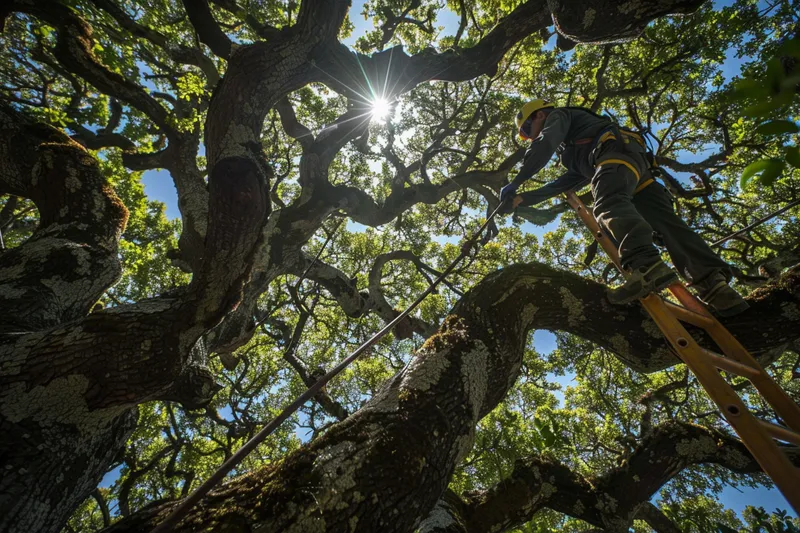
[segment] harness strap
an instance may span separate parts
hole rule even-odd
[[[634,195],[638,193],[645,188],[650,185],[654,182],[654,178],[649,178],[646,180],[638,185],[634,191]]]
[[[619,128],[616,128],[620,133],[623,137],[630,137],[643,147],[646,149],[646,146],[643,138],[638,134],[634,132],[630,132]],[[597,144],[601,144],[607,140],[611,139],[616,140],[616,137],[613,129],[608,131],[602,132],[597,141]],[[623,139],[626,143],[630,141]]]
[[[599,167],[605,164],[621,164],[625,166],[633,172],[638,182],[641,178],[638,172],[632,164],[628,162],[621,159],[608,159],[603,161],[597,165]],[[635,189],[633,195],[637,194],[645,188],[650,185],[656,181],[651,177],[638,184],[638,185]]]
[[[591,144],[592,152],[596,151],[600,145],[609,140],[617,141],[621,137],[622,143],[627,144],[632,139],[642,146],[647,154],[647,147],[644,138],[640,135],[634,132],[623,129],[612,123],[607,127],[602,129],[593,137],[589,137],[572,140],[568,143],[562,144],[561,149],[563,151],[568,146]],[[619,158],[607,159],[595,165],[598,168],[605,164],[621,164],[631,170],[636,178],[637,182],[641,182],[641,175],[633,163]],[[652,177],[648,177],[644,181],[638,184],[634,192],[635,195],[655,181]]]
[[[646,150],[647,148],[642,137],[638,134],[617,128],[613,128],[606,131],[601,131],[595,142],[594,150],[608,140],[617,140],[615,131],[619,132],[625,143],[631,142],[624,137],[632,138]],[[607,159],[597,164],[598,168],[605,164],[622,164],[632,171],[638,183],[641,181],[641,176],[637,169],[631,162],[618,158],[616,159]],[[654,179],[649,177],[639,184],[634,191],[634,195],[653,183]],[[585,139],[579,139],[582,141]]]
[[[611,164],[621,164],[625,166],[633,172],[636,178],[637,182],[639,181],[641,177],[639,173],[636,169],[634,165],[629,162],[622,159],[606,159],[596,165],[598,168],[604,165]]]

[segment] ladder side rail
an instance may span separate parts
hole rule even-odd
[[[791,429],[800,432],[800,408],[781,387],[777,385],[758,362],[718,321],[689,291],[682,283],[675,283],[668,288],[688,312],[695,313],[711,322],[700,326],[700,319],[686,321],[705,329],[727,357],[737,362],[759,370],[760,376],[747,376],[759,392]],[[622,272],[617,248],[601,227],[591,212],[574,192],[570,191],[566,195],[567,201],[584,223],[618,268]]]
[[[603,248],[606,253],[619,270],[623,272],[620,262],[617,248],[608,236],[602,229],[592,213],[591,213],[573,190],[566,193],[566,198],[569,205],[575,210],[577,214],[592,233],[594,237]]]
[[[782,451],[773,437],[794,442],[800,429],[795,424],[800,423],[800,408],[772,379],[752,356],[681,282],[668,287],[683,307],[664,301],[658,294],[651,294],[640,301],[679,357],[686,363],[708,395],[716,404],[765,472],[769,475],[796,511],[800,513],[800,472]],[[789,425],[789,429],[760,420],[753,415],[736,392],[719,373],[718,368],[744,376],[749,379],[764,398]],[[618,250],[592,214],[574,192],[570,191],[566,195],[567,201],[622,273]],[[679,318],[706,330],[727,357],[723,358],[699,346],[696,341],[685,329]]]
[[[717,322],[714,326],[706,330],[727,357],[740,363],[759,370],[759,374],[748,378],[756,389],[789,428],[800,433],[800,407],[788,394],[783,388],[778,385],[766,370],[761,365],[724,326]]]
[[[703,326],[690,320],[685,320],[706,330],[725,356],[737,362],[759,370],[759,375],[746,376],[757,390],[789,428],[800,433],[800,406],[780,387],[752,354],[690,293],[686,287],[681,284],[674,284],[669,287],[671,292],[681,303],[684,307],[694,312],[693,306],[700,307],[709,322],[708,326]],[[680,318],[681,311],[677,310],[677,314]],[[670,310],[675,311],[672,307],[669,303]]]
[[[658,295],[652,294],[642,300],[643,304],[665,335],[675,351],[688,366],[708,395],[718,406],[726,419],[734,429],[765,472],[774,482],[795,510],[800,510],[800,472],[782,451],[761,421],[752,414],[738,395],[712,365],[708,361],[703,350],[666,307]]]

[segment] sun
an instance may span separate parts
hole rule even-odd
[[[374,119],[380,122],[383,122],[389,116],[391,108],[389,100],[380,97],[373,100],[371,114]]]

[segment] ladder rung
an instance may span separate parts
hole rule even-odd
[[[714,325],[714,321],[707,317],[686,308],[664,300],[664,303],[673,315],[680,320],[684,322],[701,328],[708,329]]]
[[[652,293],[640,301],[675,351],[695,375],[709,396],[717,405],[762,468],[772,479],[796,512],[800,512],[800,469],[796,468],[776,440],[800,445],[800,407],[772,379],[760,364],[682,283],[676,282],[668,288],[681,305],[672,304]],[[749,379],[761,395],[775,410],[788,428],[757,419],[747,408],[738,395],[720,374],[719,369]],[[572,190],[566,193],[567,200],[621,272],[618,249],[604,234],[595,218]],[[682,322],[704,329],[725,356],[701,348],[686,330]]]
[[[710,363],[718,368],[737,375],[748,378],[755,378],[762,375],[762,371],[756,368],[735,361],[731,359],[702,348],[699,348],[703,355],[709,359]]]
[[[673,295],[680,302],[683,307],[688,309],[691,311],[706,317],[715,322],[716,321],[710,313],[688,289],[681,282],[676,282],[669,286],[669,290]]]
[[[774,438],[795,444],[796,445],[800,446],[800,434],[797,433],[788,428],[771,423],[760,419],[759,422],[765,430],[771,434]]]

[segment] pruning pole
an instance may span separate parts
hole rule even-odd
[[[760,225],[781,214],[795,206],[800,205],[800,199],[792,202],[780,209],[772,213],[729,235],[711,244],[711,247],[715,247],[719,246],[727,241],[744,233]]]
[[[179,520],[212,489],[223,481],[226,476],[263,441],[306,402],[311,399],[333,378],[343,371],[368,349],[373,346],[395,326],[415,309],[455,268],[462,259],[467,257],[483,232],[491,223],[504,203],[500,203],[481,226],[467,241],[462,247],[459,255],[409,306],[348,356],[311,386],[248,441],[217,469],[208,479],[185,498],[166,519],[155,527],[150,533],[166,533],[172,530]]]

